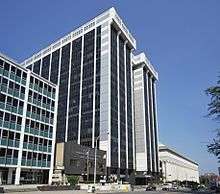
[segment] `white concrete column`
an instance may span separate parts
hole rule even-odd
[[[81,114],[82,98],[82,85],[83,77],[82,79],[83,73],[83,63],[84,47],[84,33],[82,36],[82,40],[81,55],[81,68],[80,83],[80,90],[79,105],[79,118],[78,133],[78,142],[76,143],[80,144],[80,140],[81,126]]]
[[[166,182],[168,178],[167,175],[167,164],[165,160],[164,162],[164,174],[165,180]]]
[[[15,185],[19,185],[20,183],[20,179],[21,167],[20,166],[16,168],[15,179]]]
[[[13,172],[13,168],[9,168],[8,173],[7,184],[12,184],[12,178]]]
[[[68,84],[67,99],[67,103],[66,118],[66,123],[65,138],[65,142],[67,142],[68,138],[68,132],[69,116],[69,103],[70,89],[71,79],[70,81],[71,77],[71,68],[72,64],[71,66],[72,58],[72,42],[71,40],[70,46],[70,50],[69,65],[69,69],[68,80]]]
[[[149,98],[150,100],[149,89],[148,73],[148,71],[144,72],[145,75],[146,73],[146,83],[143,84],[146,84],[146,88],[147,92],[146,91],[147,97],[147,110],[144,111],[147,111],[148,121],[148,125],[146,129],[147,131],[148,129],[148,134],[149,134],[148,138],[149,144],[150,158],[151,156],[150,161],[150,169],[152,172],[152,153],[151,146],[152,142],[151,135],[151,124],[152,120],[149,118],[151,118],[150,116],[151,112],[150,107],[150,103]],[[145,103],[145,98],[144,101]]]
[[[56,88],[55,103],[55,107],[54,111],[55,109],[54,116],[53,131],[52,149],[51,152],[51,160],[50,164],[49,177],[48,184],[51,185],[52,183],[52,177],[54,168],[54,164],[55,150],[56,135],[57,125],[57,117],[58,103],[59,89],[58,85]]]
[[[19,145],[18,160],[16,171],[15,178],[15,185],[19,185],[20,183],[20,176],[21,168],[22,154],[23,146],[24,136],[25,126],[26,116],[27,108],[28,96],[30,80],[31,71],[29,70],[28,69],[27,76],[26,86],[25,95],[24,104],[23,113],[21,129],[20,141]]]
[[[159,139],[158,130],[159,128],[158,123],[157,108],[157,94],[156,85],[156,81],[153,82],[153,88],[154,94],[153,98],[154,96],[154,103],[155,119],[156,124],[155,127],[156,125],[155,134],[155,138],[156,136],[155,142],[156,150],[157,154],[156,152],[158,159],[158,164],[157,168],[159,169],[159,144],[158,146]],[[157,143],[156,141],[157,139]]]
[[[154,99],[153,92],[153,80],[152,82],[153,76],[150,76],[149,87],[150,85],[150,92],[151,96],[150,94],[149,99],[151,99],[151,107],[150,105],[151,109],[150,112],[152,120],[151,119],[152,125],[151,124],[152,128],[151,130],[153,138],[152,137],[151,142],[153,149],[153,151],[154,155],[153,153],[152,158],[154,158],[154,164],[152,164],[152,169],[155,169],[156,171],[156,153],[155,138],[155,123],[154,112],[154,108],[153,97]]]
[[[50,50],[50,58],[49,67],[48,80],[51,81],[50,79],[51,75],[51,70],[52,56],[52,52]]]
[[[135,49],[132,49],[130,53],[130,66],[131,64],[130,68],[131,82],[131,98],[132,114],[132,133],[133,151],[132,155],[133,153],[133,169],[136,169],[136,147],[135,145],[136,143],[135,140],[136,142],[135,137],[135,126],[134,126],[135,124],[134,119],[135,121],[134,106],[134,82],[133,78],[134,78],[133,74],[132,63],[132,51]]]
[[[2,171],[0,171],[0,185],[2,185]]]
[[[96,100],[95,102],[96,96],[96,42],[97,32],[97,28],[95,28],[94,37],[94,65],[93,80],[93,116],[92,131],[92,148],[96,147],[95,146],[95,111],[96,109],[95,107],[96,103],[95,105]]]
[[[118,166],[120,169],[120,140],[121,142],[120,135],[120,83],[119,85],[120,79],[119,75],[120,71],[119,56],[119,37],[121,33],[121,32],[120,30],[117,34],[117,81],[118,97]]]
[[[165,162],[163,161],[161,161],[161,168],[162,172],[163,182],[165,182]]]
[[[127,41],[125,41],[124,46],[124,71],[125,75],[124,73],[125,77],[125,122],[126,138],[126,167],[128,170],[128,131],[127,120],[128,122],[127,115],[127,95],[126,97],[127,93],[127,74],[126,61],[127,63],[126,54],[126,47]]]

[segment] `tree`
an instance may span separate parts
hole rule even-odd
[[[208,116],[212,118],[212,119],[218,121],[216,122],[220,122],[220,79],[215,87],[214,85],[206,90],[206,94],[211,97],[211,101],[208,105]],[[216,136],[213,140],[208,146],[207,144],[208,150],[208,151],[216,156],[219,160],[220,162],[220,128],[218,129],[216,129]]]
[[[78,184],[79,180],[79,177],[77,176],[72,175],[68,175],[67,177],[68,183],[72,186],[76,186],[74,185]]]

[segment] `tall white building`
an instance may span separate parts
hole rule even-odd
[[[40,184],[51,183],[51,178],[53,171],[54,155],[56,131],[57,105],[58,91],[56,85],[40,77],[36,74],[20,66],[15,62],[4,55],[0,54],[0,184],[13,184],[36,183]]]
[[[156,83],[158,79],[158,74],[150,62],[147,58],[144,53],[132,57],[133,69],[133,80],[134,110],[135,132],[135,145],[136,161],[136,165],[137,177],[149,177],[149,175],[159,175],[158,147],[158,130],[157,111],[156,88]]]
[[[73,141],[78,144],[89,147],[94,148],[96,139],[98,139],[98,148],[107,152],[107,160],[108,174],[123,175],[131,174],[134,170],[134,135],[133,112],[132,85],[132,72],[131,55],[132,49],[136,49],[136,42],[132,35],[116,12],[113,7],[65,36],[24,61],[22,65],[59,86],[58,110],[57,123],[57,133],[56,138],[57,142],[62,142]]]

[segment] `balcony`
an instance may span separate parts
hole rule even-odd
[[[6,160],[5,157],[0,157],[0,164],[5,164]]]
[[[8,88],[8,92],[9,94],[14,96],[14,90],[10,88]]]
[[[46,160],[43,160],[42,165],[42,167],[46,167],[47,165],[47,164]]]
[[[22,166],[26,166],[26,159],[22,159],[21,164]]]
[[[6,138],[2,138],[1,141],[1,145],[7,146],[8,143],[8,139]]]
[[[33,146],[34,147],[32,143],[28,143],[28,148],[29,150],[33,150]]]
[[[39,151],[43,151],[43,146],[41,145],[39,145],[38,149]]]
[[[38,91],[39,89],[38,85],[34,84],[34,90]]]
[[[47,96],[47,90],[44,89],[43,92],[43,94]]]
[[[37,166],[37,161],[33,159],[32,162],[32,166]]]
[[[51,154],[52,148],[51,146],[50,146],[48,146],[48,152],[50,152]]]
[[[33,149],[33,150],[38,151],[38,145],[34,144]]]
[[[42,162],[39,160],[38,159],[37,165],[38,167],[42,167]]]
[[[12,122],[11,121],[10,128],[11,129],[16,130],[16,123]]]
[[[14,165],[17,165],[18,161],[17,157],[16,159],[15,157],[12,161],[13,166]]]
[[[23,142],[23,149],[27,149],[27,143],[25,142]]]
[[[29,158],[26,162],[26,166],[31,166],[32,162]]]
[[[21,115],[23,115],[23,108],[18,108],[18,109],[17,113]]]
[[[11,72],[10,75],[10,79],[15,80],[16,75],[15,74]]]
[[[47,146],[43,146],[43,152],[47,152]]]
[[[55,93],[52,93],[52,98],[55,99]]]
[[[30,126],[25,126],[25,132],[29,133],[30,128],[28,127]]]
[[[0,103],[0,109],[3,109],[4,111],[5,107],[5,103],[1,102]]]
[[[19,76],[16,76],[15,79],[16,82],[20,83],[21,79]]]
[[[26,94],[20,93],[20,98],[23,99],[24,99],[25,95]]]
[[[45,131],[43,136],[46,137],[48,137],[48,131]]]
[[[29,111],[27,111],[26,114],[27,117],[31,117],[31,112]]]
[[[14,147],[15,147],[19,148],[20,142],[21,141],[15,140],[15,142]]]
[[[10,139],[8,139],[8,146],[13,147],[14,147],[14,141]]]
[[[2,67],[0,67],[0,75],[3,75],[3,71],[4,71]]]
[[[6,104],[6,108],[5,109],[10,112],[11,112],[11,105],[10,104]]]
[[[30,83],[29,86],[29,88],[33,89],[33,83]]]
[[[1,86],[1,91],[6,93],[7,91],[7,85],[2,83]]]
[[[5,70],[4,69],[3,74],[4,76],[8,77],[9,75],[9,71]]]
[[[8,121],[4,121],[3,126],[5,128],[10,128],[10,123]]]
[[[41,87],[40,88],[39,86],[38,90],[41,94],[43,90]]]
[[[21,125],[17,124],[16,126],[16,130],[19,131],[21,131]]]
[[[12,165],[17,165],[18,159],[17,158],[5,157],[0,157],[0,164],[4,164],[5,166],[5,164]]]
[[[22,84],[26,86],[26,79],[22,79]]]
[[[11,110],[13,113],[17,113],[17,108],[13,106],[12,105]]]
[[[19,98],[19,90],[16,90],[16,88],[13,92],[13,96]]]

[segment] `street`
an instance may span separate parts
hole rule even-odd
[[[25,192],[25,194],[88,194],[87,191],[81,191],[83,190],[79,191],[68,190],[66,191],[39,191]],[[193,192],[175,192],[171,191],[173,192],[165,191],[145,191],[141,190],[143,191],[136,191],[128,192],[126,193],[133,194],[178,194],[195,193]],[[114,194],[120,194],[125,192],[99,192],[99,191],[95,193],[100,194],[104,193],[103,194],[109,193]],[[12,193],[15,194],[21,194],[21,192],[14,192],[16,193]],[[207,193],[211,193],[209,192],[198,192],[201,193],[205,194]]]

